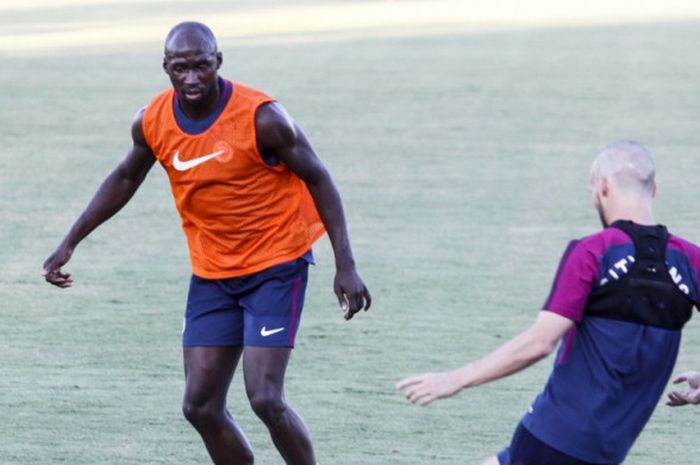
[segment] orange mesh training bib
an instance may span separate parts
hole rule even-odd
[[[270,166],[264,162],[257,148],[255,125],[255,112],[260,105],[273,100],[270,96],[235,82],[231,97],[214,123],[202,133],[193,136],[180,129],[174,114],[174,90],[170,89],[156,96],[148,105],[143,117],[143,133],[148,144],[168,175],[176,206],[180,214],[189,249],[193,274],[208,279],[219,279],[251,274],[303,255],[325,231],[306,185],[285,165]]]

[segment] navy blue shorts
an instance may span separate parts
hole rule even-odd
[[[271,267],[258,273],[234,278],[211,280],[192,275],[191,279],[183,328],[182,342],[184,347],[199,346],[232,346],[293,347],[300,320],[304,299],[308,275],[308,266],[312,259],[309,252],[303,257]]]
[[[579,460],[565,454],[549,446],[538,439],[534,436],[521,424],[519,424],[513,436],[510,446],[501,451],[497,456],[500,465],[596,465]]]

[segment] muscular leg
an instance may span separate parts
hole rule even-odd
[[[316,465],[313,449],[307,428],[303,421],[286,402],[283,387],[285,371],[292,349],[284,348],[253,347],[249,346],[244,349],[243,362],[246,391],[252,408],[261,420],[266,424],[274,443],[287,465]]]
[[[242,352],[242,347],[184,347],[184,357],[186,384],[183,402],[183,414],[200,434],[215,465],[253,465],[253,454],[250,445],[226,408],[226,397],[232,377]]]

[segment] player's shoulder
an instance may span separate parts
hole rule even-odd
[[[232,84],[234,91],[238,97],[244,97],[255,100],[264,101],[275,101],[275,98],[263,91],[257,88],[247,84],[237,81],[228,81]]]
[[[604,256],[607,252],[619,249],[627,251],[633,251],[634,247],[633,240],[624,232],[620,229],[615,227],[606,227],[605,229],[572,242],[570,246],[576,253],[580,254],[584,252],[598,258]],[[680,252],[689,258],[692,263],[696,265],[696,268],[700,269],[700,246],[673,233],[669,233],[668,248]]]
[[[172,87],[161,91],[154,95],[143,108],[140,109],[136,116],[139,120],[148,119],[162,119],[163,115],[167,114],[172,112],[172,106],[174,90]]]
[[[679,252],[688,257],[688,258],[695,267],[696,269],[700,270],[700,246],[680,236],[673,234],[669,234],[668,248]]]
[[[166,101],[172,101],[173,95],[175,91],[173,87],[169,87],[158,92],[152,96],[148,103],[144,108],[148,108],[154,106],[155,103],[165,100]]]
[[[572,241],[570,242],[569,247],[572,253],[580,254],[585,253],[597,257],[604,255],[606,251],[612,247],[632,245],[632,239],[621,230],[613,227],[608,227],[599,231]]]
[[[238,81],[233,80],[229,80],[234,86],[238,87],[239,90],[243,92],[260,93],[264,93],[263,91],[249,84]]]
[[[670,247],[694,254],[700,253],[700,246],[676,234],[670,233],[668,243]]]
[[[144,116],[147,108],[148,107],[144,106],[137,111],[134,116],[132,120],[131,131],[133,141],[138,144],[147,146],[148,145],[145,138],[144,131]]]

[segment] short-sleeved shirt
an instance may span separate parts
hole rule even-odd
[[[681,331],[586,315],[587,301],[592,290],[619,278],[629,271],[634,260],[635,250],[633,240],[618,228],[608,227],[601,232],[570,243],[562,258],[548,298],[543,308],[572,320],[577,324],[564,336],[556,357],[553,370],[543,392],[539,395],[523,418],[522,423],[532,434],[543,442],[571,456],[590,463],[611,464],[621,463],[657,405],[673,369],[680,344]],[[678,236],[670,235],[665,256],[670,275],[677,287],[699,306],[700,248]]]

